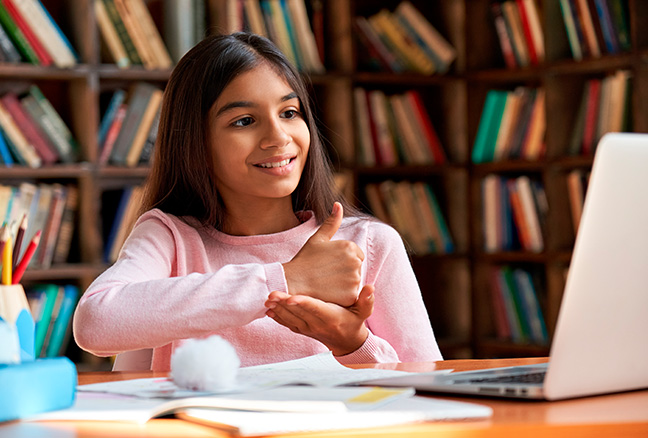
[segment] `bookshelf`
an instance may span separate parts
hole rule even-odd
[[[442,352],[448,358],[547,355],[548,346],[513,342],[498,337],[493,312],[491,270],[504,266],[528,270],[533,278],[549,332],[554,328],[575,235],[571,220],[566,176],[573,170],[590,170],[592,156],[567,156],[568,145],[585,81],[628,69],[632,79],[630,109],[633,131],[648,133],[648,35],[640,29],[648,18],[648,4],[641,0],[627,0],[631,49],[621,53],[574,61],[558,0],[536,0],[544,33],[545,60],[537,65],[507,69],[500,47],[488,0],[445,0],[441,2],[411,1],[414,5],[457,51],[448,73],[428,75],[367,70],[360,61],[363,51],[354,24],[355,16],[371,17],[382,9],[394,11],[401,1],[331,0],[321,2],[323,9],[324,72],[307,74],[322,131],[329,145],[334,166],[346,176],[355,202],[369,210],[365,187],[387,181],[426,182],[436,194],[454,243],[452,253],[412,254],[412,260]],[[102,204],[102,194],[131,185],[141,184],[149,171],[145,165],[134,167],[100,166],[97,136],[108,96],[116,89],[126,89],[140,81],[163,88],[171,69],[146,69],[141,66],[117,67],[108,55],[94,13],[93,0],[65,1],[41,1],[73,45],[80,62],[71,68],[41,67],[24,63],[0,63],[0,85],[6,91],[37,83],[71,130],[79,144],[79,162],[32,169],[20,166],[0,168],[0,184],[19,185],[22,181],[73,184],[80,190],[73,249],[68,262],[45,269],[27,269],[25,283],[75,283],[83,290],[107,265],[103,260],[105,227],[115,213]],[[366,166],[359,161],[353,90],[359,87],[391,95],[413,90],[419,93],[447,157],[447,162],[418,165]],[[510,160],[473,164],[471,157],[486,95],[492,89],[511,91],[519,86],[544,88],[546,95],[545,156],[535,161]],[[549,207],[543,231],[544,248],[538,253],[517,250],[484,252],[482,181],[491,174],[506,178],[528,176],[543,183]],[[204,0],[206,33],[230,28],[228,10],[229,0]],[[163,30],[166,1],[150,0],[145,2],[158,29]],[[71,347],[67,354],[80,363],[90,360]]]

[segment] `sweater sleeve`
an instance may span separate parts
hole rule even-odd
[[[393,228],[379,222],[370,222],[369,227],[366,283],[375,285],[375,300],[373,313],[367,321],[370,333],[364,344],[355,352],[336,358],[343,364],[360,363],[437,361],[442,359],[429,319],[419,286],[401,237]]]
[[[150,217],[146,220],[140,219],[124,245],[117,262],[94,281],[80,300],[73,321],[74,337],[80,347],[96,355],[107,356],[130,350],[160,347],[175,340],[199,337],[230,327],[241,326],[265,315],[264,301],[272,290],[287,290],[281,263],[227,265],[215,272],[182,272],[186,267],[179,266],[178,259],[190,254],[192,258],[208,259],[198,236],[186,236],[189,231],[181,230],[159,217]],[[202,264],[208,269],[208,261]]]

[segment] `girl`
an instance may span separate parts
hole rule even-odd
[[[301,78],[280,51],[265,38],[244,33],[209,37],[190,50],[175,67],[165,91],[155,155],[142,214],[124,245],[117,262],[94,281],[80,301],[74,317],[74,337],[81,348],[102,357],[141,349],[154,352],[143,368],[169,371],[172,352],[184,339],[217,334],[233,344],[244,366],[284,361],[331,350],[341,364],[374,362],[433,361],[441,358],[414,273],[399,235],[389,226],[356,213],[334,190],[332,175]]]

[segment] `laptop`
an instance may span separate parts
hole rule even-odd
[[[553,400],[648,388],[648,134],[614,133],[603,136],[597,148],[556,327],[547,364],[512,367],[438,375],[414,374],[403,377],[375,380],[370,384],[390,386],[411,386],[424,391]]]

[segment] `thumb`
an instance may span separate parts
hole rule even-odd
[[[373,309],[375,299],[373,294],[375,289],[373,285],[365,285],[360,292],[358,298],[352,307],[354,308],[358,316],[365,320],[371,316]]]
[[[335,234],[338,230],[341,224],[343,216],[343,210],[342,206],[339,202],[335,202],[330,216],[327,218],[313,236],[309,240],[315,239],[321,241],[330,241]]]

